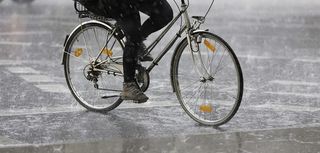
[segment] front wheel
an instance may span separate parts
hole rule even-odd
[[[221,38],[214,34],[207,32],[199,32],[192,35],[192,47],[188,46],[188,41],[185,39],[177,50],[173,59],[172,76],[173,86],[179,101],[182,107],[190,117],[201,124],[219,126],[229,121],[236,113],[240,105],[243,93],[243,79],[241,67],[235,54],[229,45]]]

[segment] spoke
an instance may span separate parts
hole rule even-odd
[[[214,57],[215,53],[211,53],[213,54],[210,59],[210,55],[211,51],[210,52],[209,48],[205,47],[207,48],[207,57],[208,55],[207,59],[207,63],[209,67],[209,73],[211,70],[210,71],[211,67],[209,66],[211,62],[213,59],[212,58]]]
[[[223,93],[232,98],[236,100],[237,98],[234,96],[230,94],[226,91],[220,91],[218,90],[215,92],[219,93]]]
[[[217,46],[217,42],[218,41],[214,40],[216,42],[214,43],[217,48],[216,49],[216,53],[214,53],[211,59],[208,64],[209,68],[209,71],[211,75],[212,73],[212,69],[210,65],[212,63],[216,56],[218,51],[219,51],[219,47],[221,46]]]
[[[224,58],[224,56],[226,52],[226,49],[225,51],[224,49],[223,54],[221,58],[217,67],[216,66],[216,70],[214,74],[213,73],[213,78],[215,76],[218,70],[218,69],[220,66]]]
[[[174,75],[179,78],[184,78],[190,80],[194,80],[196,78],[192,76],[180,75]],[[200,79],[196,79],[196,81],[200,81]]]
[[[99,48],[100,48],[100,44],[98,38],[97,37],[96,28],[93,28],[94,34],[98,47]]]
[[[192,96],[186,101],[189,101],[199,93],[201,94],[200,90],[201,92],[200,88],[201,89],[203,85],[201,82],[201,84],[196,91],[197,92],[193,92]],[[200,96],[197,96],[196,102],[198,100]],[[187,98],[186,96],[189,96],[187,95],[184,97]]]
[[[65,53],[72,57],[75,57],[73,58],[78,60],[76,61],[82,62],[88,64],[90,63],[90,61],[82,58],[77,57],[70,53],[66,51],[64,51]]]
[[[194,85],[196,85],[197,81],[198,83],[201,83],[199,80],[196,80],[196,81],[190,83],[188,86],[185,87],[183,87],[183,89],[180,89],[181,91],[184,91],[186,89]],[[182,86],[181,87],[182,87]]]
[[[85,45],[85,47],[88,53],[89,58],[92,58],[94,56],[91,56],[92,50],[88,48],[87,40],[85,34],[86,32],[88,34],[88,30],[84,30],[83,33],[83,38]],[[88,36],[88,37],[89,37],[90,36]]]

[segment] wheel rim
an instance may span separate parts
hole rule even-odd
[[[200,36],[202,37],[199,42],[199,35],[197,37],[199,44],[199,52],[192,52],[187,46],[186,42],[183,47],[184,51],[180,52],[179,59],[177,62],[175,78],[175,87],[177,88],[176,92],[179,100],[182,106],[191,117],[198,122],[209,125],[220,125],[230,120],[237,110],[240,104],[242,96],[242,75],[241,70],[231,48],[220,39],[212,35],[206,34]],[[201,66],[191,66],[195,64]]]
[[[74,38],[68,50],[69,52],[66,63],[67,73],[67,81],[72,92],[75,97],[81,104],[87,108],[95,110],[104,110],[112,107],[120,101],[120,93],[122,90],[122,83],[123,79],[122,74],[122,57],[123,49],[121,43],[114,37],[110,35],[111,32],[104,28],[95,26],[83,27]],[[101,50],[104,50],[98,61],[93,61],[99,54]],[[111,37],[111,38],[107,46],[105,47],[106,41]]]

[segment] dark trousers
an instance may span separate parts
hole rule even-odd
[[[117,23],[124,32],[127,39],[125,46],[123,57],[124,75],[124,82],[133,82],[135,77],[135,72],[138,58],[138,54],[139,44],[144,40],[152,33],[159,30],[168,24],[172,20],[173,16],[173,12],[171,7],[166,0],[82,0],[88,4],[84,4],[88,9],[97,14],[112,18],[114,18],[117,22]],[[150,17],[142,24],[140,18],[139,11],[143,12]]]
[[[152,33],[159,30],[168,24],[172,20],[173,16],[173,12],[171,7],[166,0],[137,0],[132,2],[135,8],[128,14],[124,14],[118,18],[116,18],[117,22],[124,32],[126,36],[127,40],[126,45],[124,52],[123,58],[124,72],[124,82],[130,82],[134,81],[135,75],[135,71],[138,58],[137,59],[139,47],[138,45]],[[140,18],[139,11],[143,12],[150,17],[142,24]]]

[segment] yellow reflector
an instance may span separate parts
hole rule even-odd
[[[76,50],[75,48],[74,54],[76,57],[80,57],[82,55],[83,51],[83,49],[81,48],[77,48]]]
[[[216,51],[216,47],[206,39],[204,41],[205,46],[211,51],[214,52]]]
[[[112,50],[110,50],[106,48],[104,48],[102,52],[103,54],[109,56],[110,58],[113,54]]]
[[[200,107],[200,111],[206,113],[210,113],[214,110],[213,109],[211,104],[201,104]]]

